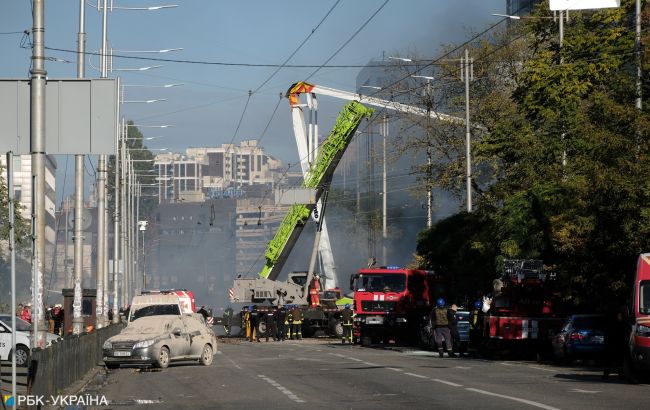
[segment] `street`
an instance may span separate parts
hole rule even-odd
[[[84,393],[105,395],[111,407],[128,408],[255,409],[320,408],[324,409],[433,408],[479,408],[508,409],[531,408],[554,409],[634,409],[647,408],[648,385],[627,385],[614,376],[607,380],[601,379],[601,368],[586,366],[558,366],[519,361],[490,361],[472,358],[439,358],[431,352],[415,350],[401,350],[342,345],[331,340],[312,340],[252,343],[232,339],[219,344],[219,353],[210,367],[191,364],[173,364],[163,371],[126,368],[107,372],[86,387]]]

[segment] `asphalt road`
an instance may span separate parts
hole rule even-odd
[[[104,373],[86,388],[87,393],[105,395],[111,408],[184,409],[414,409],[447,408],[494,409],[648,409],[649,385],[626,385],[615,376],[602,380],[600,368],[585,366],[559,367],[531,362],[513,361],[491,361],[469,358],[438,358],[430,352],[410,350],[403,351],[342,345],[329,340],[310,340],[261,343],[230,341],[219,344],[219,353],[210,367],[191,364],[174,364],[163,371],[143,371],[133,368],[124,368]]]

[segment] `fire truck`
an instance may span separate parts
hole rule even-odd
[[[159,294],[174,294],[178,296],[180,304],[182,309],[182,313],[196,313],[196,306],[195,299],[193,291],[185,289],[165,289],[161,290],[142,290],[140,295]]]
[[[631,302],[631,312],[629,312],[629,319],[631,325],[628,350],[625,352],[623,369],[626,379],[632,382],[637,382],[640,376],[646,376],[650,375],[650,252],[639,255],[634,282],[633,295]]]
[[[414,344],[418,343],[427,324],[429,315],[437,299],[445,295],[447,279],[444,275],[425,270],[406,269],[398,267],[390,266],[386,267],[362,269],[351,276],[351,286],[354,290],[354,337],[363,345],[386,343],[393,339],[399,344]]]
[[[491,299],[484,299],[484,312],[482,349],[485,354],[491,354],[500,351],[510,351],[535,352],[539,357],[548,354],[551,348],[550,342],[554,334],[561,329],[564,319],[556,311],[556,305],[553,299],[555,279],[555,274],[545,271],[542,260],[505,260],[503,274],[493,281],[493,295]]]

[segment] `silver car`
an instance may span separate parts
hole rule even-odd
[[[125,364],[166,368],[173,361],[196,360],[203,365],[211,365],[217,346],[216,335],[206,324],[201,315],[193,313],[191,314],[174,314],[156,315],[137,317],[124,328],[121,333],[108,339],[103,345],[104,361],[107,369],[113,369]]]

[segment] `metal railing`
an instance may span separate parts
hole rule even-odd
[[[87,333],[83,333],[79,335],[69,335],[54,343],[46,349],[34,349],[31,353],[28,380],[28,394],[48,396],[58,394],[75,382],[81,379],[89,370],[102,363],[102,345],[110,337],[119,333],[123,329],[123,324],[116,324]]]

